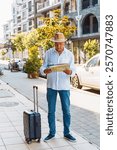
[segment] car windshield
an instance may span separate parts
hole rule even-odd
[[[99,56],[98,56],[94,58],[87,63],[86,67],[94,67],[99,65]]]

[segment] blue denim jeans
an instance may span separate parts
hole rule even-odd
[[[70,112],[70,90],[54,90],[50,88],[47,88],[47,93],[48,109],[48,121],[50,130],[50,134],[55,135],[56,131],[56,127],[55,118],[56,104],[57,94],[58,92],[61,100],[61,104],[63,113],[63,119],[64,129],[64,133],[62,134],[66,135],[69,134],[70,122],[71,117]]]

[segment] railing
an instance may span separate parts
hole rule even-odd
[[[54,0],[52,4],[52,5],[56,5],[55,4],[60,2],[62,0]]]

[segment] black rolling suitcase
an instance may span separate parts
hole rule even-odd
[[[27,111],[27,110],[23,112],[23,116],[24,130],[25,139],[28,144],[31,143],[32,140],[38,140],[36,141],[40,142],[41,136],[41,116],[39,112],[38,111],[38,88],[37,86],[33,86],[34,103],[34,111],[32,110]],[[37,112],[36,109],[36,105],[37,107]]]

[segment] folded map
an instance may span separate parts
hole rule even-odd
[[[64,64],[66,63],[62,64],[58,64],[50,66],[48,67],[54,72],[61,72],[67,69],[71,69],[70,68],[69,64]]]

